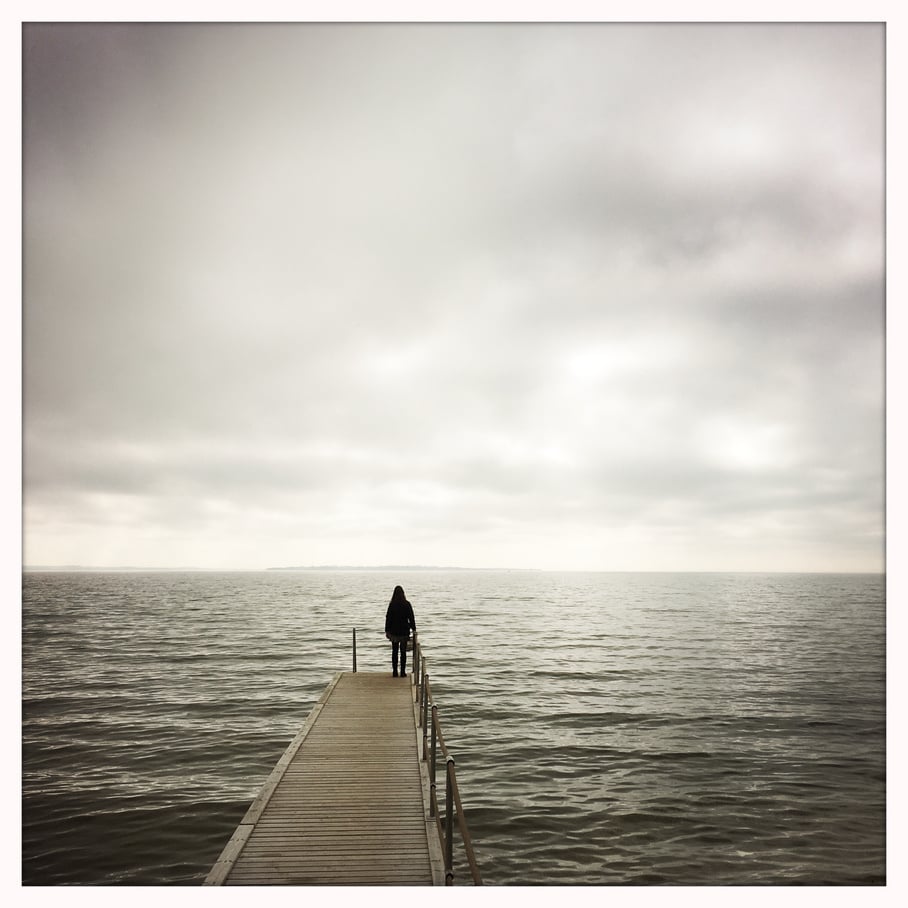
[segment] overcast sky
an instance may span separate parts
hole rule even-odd
[[[418,564],[592,570],[882,570],[884,546],[884,31],[878,25],[28,25],[24,31],[24,553],[25,563],[239,568],[323,564]]]

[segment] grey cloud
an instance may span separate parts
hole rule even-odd
[[[841,551],[881,506],[883,281],[882,240],[882,32],[877,26],[28,26],[25,31],[25,286],[24,335],[26,514],[33,549],[78,551],[81,538],[106,538],[112,499],[128,500],[149,527],[206,527],[205,558],[249,519],[271,540],[336,546],[367,528],[405,548],[449,543],[475,559],[474,537],[511,558],[510,538],[528,538],[527,558],[552,527],[565,527],[565,550],[619,528],[684,529],[721,537],[724,520],[797,526],[815,564],[832,523],[842,527]],[[338,548],[329,561],[358,560]]]

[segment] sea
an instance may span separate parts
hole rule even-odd
[[[22,591],[22,885],[27,886],[200,886],[274,765],[335,673],[351,669],[354,628],[359,671],[390,671],[390,648],[383,634],[384,610],[397,583],[411,601],[447,746],[454,757],[465,815],[484,883],[493,886],[884,886],[886,871],[886,579],[881,574],[553,573],[538,571],[306,571],[243,572],[25,572]],[[469,883],[467,864],[455,854],[456,884]]]

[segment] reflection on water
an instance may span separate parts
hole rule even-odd
[[[352,628],[356,627],[359,671],[391,670],[382,620],[394,583],[402,583],[414,608],[484,880],[489,884],[740,883],[874,884],[885,882],[884,813],[884,577],[838,575],[681,575],[420,572],[413,573],[29,574],[23,582],[23,878],[26,883],[200,883],[261,785],[335,671],[350,668]]]

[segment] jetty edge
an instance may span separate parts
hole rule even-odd
[[[482,885],[457,783],[455,763],[446,746],[432,694],[427,664],[418,637],[413,636],[413,671],[406,682],[387,673],[356,671],[356,631],[353,635],[353,670],[335,674],[266,780],[204,881],[204,885],[454,885],[454,846],[456,837],[469,871],[464,881]],[[438,803],[437,778],[440,765],[445,773],[443,810]]]

